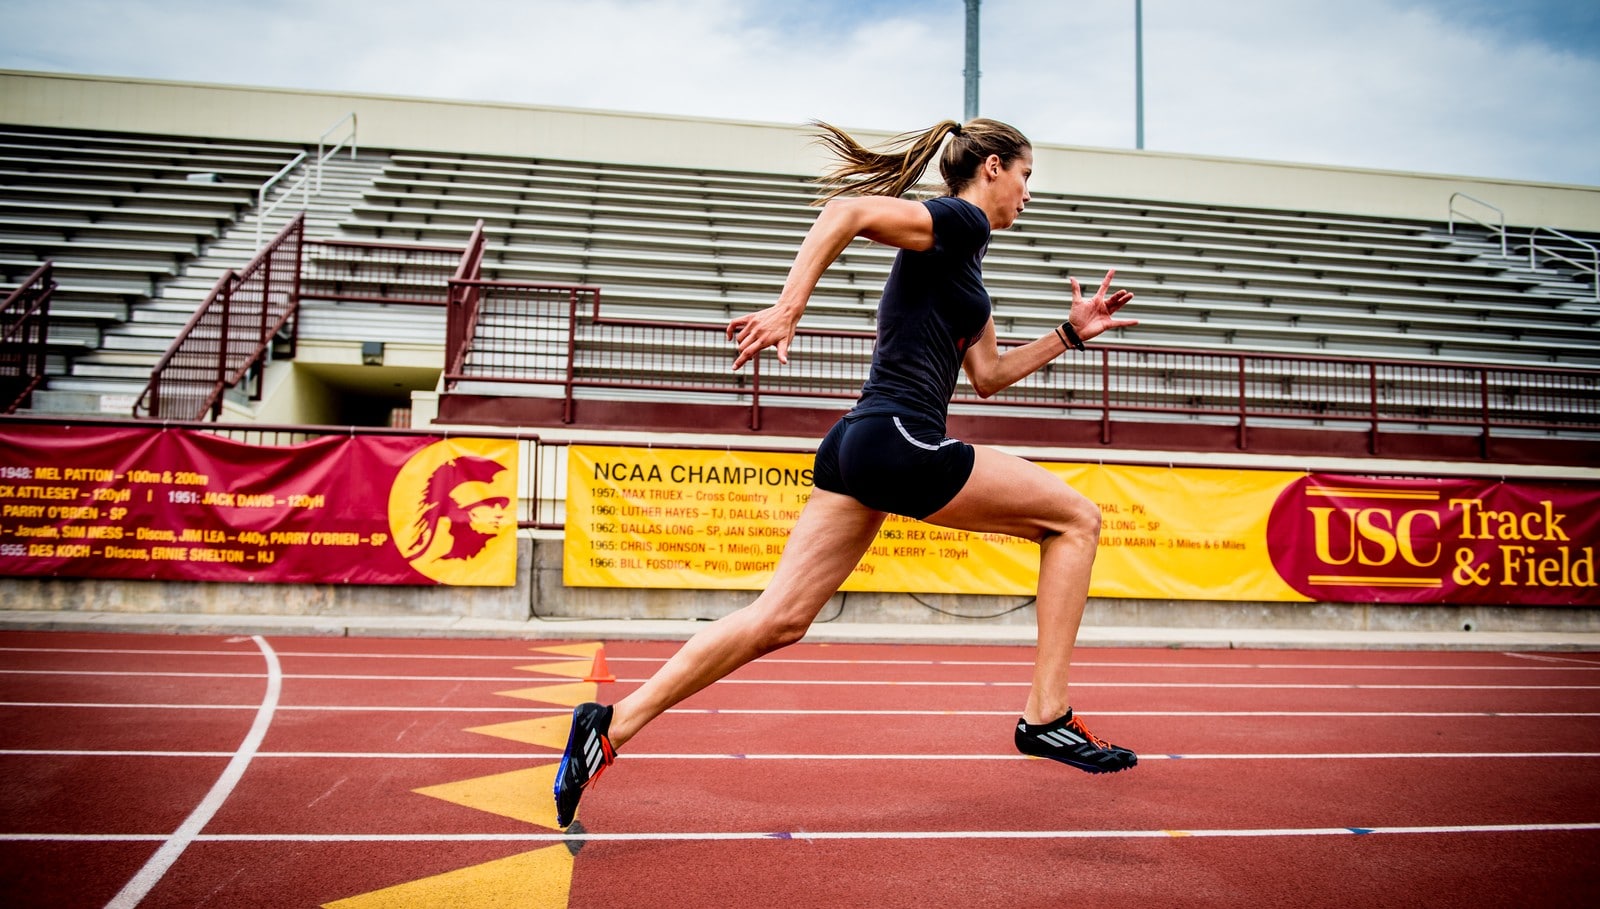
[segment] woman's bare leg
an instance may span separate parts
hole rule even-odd
[[[1017,457],[975,445],[976,459],[971,477],[955,499],[925,520],[930,523],[974,532],[1003,533],[1033,540],[1040,544],[1040,568],[1037,595],[1037,649],[1032,685],[1022,716],[1030,724],[1048,723],[1062,717],[1070,705],[1068,679],[1071,659],[1086,603],[1100,527],[1099,507],[1040,466]]]
[[[614,704],[608,736],[612,746],[621,747],[647,723],[667,709],[760,656],[800,640],[825,603],[846,580],[875,537],[886,515],[839,494],[815,488],[793,529],[769,586],[749,605],[711,624],[695,635],[642,686]]]

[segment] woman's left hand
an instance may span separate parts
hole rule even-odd
[[[1111,329],[1137,326],[1137,320],[1116,319],[1115,316],[1121,308],[1133,299],[1133,293],[1119,289],[1108,294],[1115,270],[1108,271],[1096,294],[1091,298],[1085,299],[1078,281],[1074,278],[1070,279],[1073,299],[1069,319],[1071,326],[1080,338],[1086,341]]]

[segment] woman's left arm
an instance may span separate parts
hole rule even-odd
[[[977,393],[986,398],[1008,387],[1052,361],[1070,346],[1065,328],[1055,330],[1025,345],[999,352],[994,323],[991,317],[981,337],[968,351],[963,361],[963,368]],[[1110,329],[1136,326],[1138,321],[1114,318],[1120,309],[1133,299],[1133,294],[1125,290],[1109,291],[1115,271],[1108,272],[1094,297],[1085,298],[1077,279],[1071,279],[1072,303],[1067,324],[1081,341],[1087,341]]]

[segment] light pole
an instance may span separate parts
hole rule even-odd
[[[1140,150],[1144,149],[1144,95],[1143,72],[1142,11],[1142,0],[1135,0],[1135,50],[1136,72],[1136,149]]]
[[[970,120],[978,116],[979,104],[979,9],[981,0],[966,0],[966,34],[964,75],[965,79],[965,120]]]

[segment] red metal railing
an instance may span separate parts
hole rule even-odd
[[[38,268],[0,304],[0,413],[15,413],[19,408],[31,406],[31,395],[43,381],[47,365],[49,306],[57,285],[53,278],[53,262],[47,261]]]
[[[480,293],[476,282],[480,278],[485,245],[483,221],[479,220],[469,238],[468,247],[460,259],[460,264],[448,284],[447,293],[448,301],[445,373],[451,373],[459,371],[470,347],[477,327]]]
[[[448,278],[463,260],[462,249],[453,247],[395,244],[353,240],[307,239],[302,260],[301,299],[323,299],[344,302],[367,302],[393,304],[445,305],[448,301]]]
[[[134,409],[134,416],[173,419],[215,419],[220,415],[224,394],[264,360],[274,338],[284,332],[292,349],[299,298],[300,263],[304,234],[304,213],[295,218],[240,271],[227,270],[155,367]]]
[[[217,419],[227,391],[253,378],[252,399],[258,398],[260,370],[276,343],[285,357],[295,355],[300,301],[308,299],[395,304],[445,305],[449,298],[448,275],[468,267],[460,248],[305,238],[304,213],[296,217],[241,270],[226,272],[156,366],[134,410],[134,416],[180,420]],[[480,236],[473,270],[483,254]]]
[[[292,352],[300,298],[447,305],[445,389],[456,392],[464,382],[543,387],[547,397],[559,397],[564,421],[573,423],[580,398],[618,396],[675,403],[714,402],[747,409],[749,428],[760,430],[765,412],[855,397],[866,377],[875,335],[864,331],[801,329],[788,367],[763,369],[761,359],[734,373],[724,324],[603,316],[599,287],[482,280],[485,239],[481,221],[464,249],[343,241],[306,241],[298,218],[242,271],[227,274],[155,371],[139,409],[169,419],[216,418],[224,393],[261,365],[276,338]],[[1196,421],[1224,426],[1246,450],[1252,429],[1264,427],[1326,427],[1366,431],[1375,454],[1380,431],[1463,427],[1487,443],[1493,432],[1513,430],[1600,435],[1600,372],[1594,371],[1097,345],[1091,351],[1058,360],[989,400],[983,413],[1099,422],[1102,442],[1110,444],[1113,420]],[[953,402],[959,407],[979,400],[964,384]]]
[[[1062,417],[1100,422],[1102,441],[1109,444],[1112,419],[1138,415],[1208,421],[1236,428],[1239,448],[1248,448],[1251,428],[1270,426],[1327,427],[1366,430],[1376,453],[1378,432],[1400,428],[1468,427],[1486,442],[1496,429],[1600,433],[1600,372],[1571,369],[1505,367],[1270,354],[1207,352],[1141,346],[1097,345],[1086,354],[1062,358],[987,401],[984,413]],[[570,423],[576,400],[587,390],[627,390],[673,401],[732,401],[749,410],[749,427],[760,430],[764,409],[800,405],[809,400],[854,398],[865,380],[875,336],[871,332],[801,329],[787,367],[762,369],[760,359],[735,374],[724,325],[603,317],[598,288],[457,280],[456,285],[475,294],[476,331],[453,329],[466,345],[452,350],[445,390],[457,390],[462,382],[557,386],[564,399],[564,414]],[[957,405],[977,403],[977,395],[963,383],[954,398]]]

